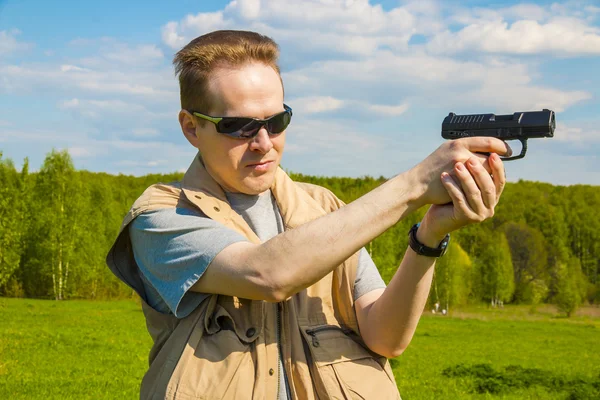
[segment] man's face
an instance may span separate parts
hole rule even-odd
[[[226,191],[244,193],[253,195],[263,193],[271,187],[282,156],[285,142],[285,131],[277,135],[270,135],[263,126],[256,137],[249,139],[235,139],[217,132],[214,124],[207,121],[203,123],[195,117],[190,117],[195,119],[196,141],[187,136],[191,143],[200,150],[204,164],[211,175]],[[283,89],[279,76],[273,68],[260,63],[252,63],[241,67],[233,68],[224,67],[214,71],[208,86],[213,106],[207,114],[217,117],[250,117],[264,119],[283,111]],[[269,162],[261,167],[255,164]]]

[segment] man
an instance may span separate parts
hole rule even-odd
[[[151,186],[133,206],[107,259],[112,271],[140,294],[149,332],[154,340],[149,369],[142,383],[141,398],[230,399],[400,398],[387,358],[401,354],[411,341],[429,292],[435,262],[448,243],[448,232],[492,216],[506,180],[499,155],[510,151],[502,141],[485,138],[462,139],[446,143],[412,169],[393,178],[346,206],[329,191],[318,186],[292,182],[279,166],[293,109],[284,104],[284,90],[277,63],[278,47],[271,39],[253,32],[217,31],[198,37],[177,53],[174,61],[179,78],[182,109],[178,117],[184,136],[199,152],[180,183]],[[420,224],[411,230],[411,245],[387,288],[363,246],[410,213],[426,204],[433,204]]]

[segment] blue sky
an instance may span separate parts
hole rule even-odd
[[[0,150],[19,167],[26,156],[35,170],[52,148],[68,148],[78,169],[137,175],[185,170],[196,152],[184,139],[177,122],[178,89],[171,65],[172,55],[194,37],[215,29],[248,29],[267,34],[279,43],[287,103],[294,108],[294,119],[288,131],[282,166],[290,171],[327,176],[392,176],[411,168],[441,144],[440,124],[449,111],[463,114],[489,112],[501,114],[545,108],[556,110],[558,126],[554,139],[530,140],[526,159],[505,164],[509,181],[523,179],[562,184],[600,184],[600,1],[535,2],[425,1],[314,0],[310,1],[260,0],[213,1],[105,1],[101,2],[0,0]]]

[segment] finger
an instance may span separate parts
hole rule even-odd
[[[509,145],[505,142],[499,139],[491,137],[472,137],[470,138],[456,139],[462,141],[467,149],[472,152],[494,152],[501,155],[508,156],[512,155],[512,150]]]
[[[482,194],[473,177],[464,164],[459,162],[455,166],[455,174],[463,191],[468,204],[475,213],[479,215],[484,215],[487,211],[482,199]]]
[[[482,167],[478,159],[473,157],[467,161],[466,165],[480,191],[484,205],[488,210],[492,209],[496,204],[496,187],[492,178],[488,172]],[[493,153],[491,154],[497,157],[497,154]]]
[[[490,158],[490,163],[492,167],[492,176],[496,190],[496,204],[498,203],[501,193],[502,193],[506,183],[506,179],[504,165],[500,158],[497,154],[493,154]]]
[[[451,199],[453,204],[456,209],[460,210],[460,212],[467,216],[474,216],[475,212],[471,208],[459,183],[448,173],[444,172],[441,176],[442,182],[448,193]]]
[[[488,173],[488,174],[492,174],[492,170],[490,166],[489,159],[489,153],[473,153],[473,156],[477,158],[483,167]]]

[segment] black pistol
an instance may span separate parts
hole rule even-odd
[[[519,140],[522,144],[521,154],[511,157],[500,157],[504,161],[519,159],[525,156],[527,148],[527,140],[530,138],[538,138],[553,137],[556,125],[555,118],[555,114],[552,110],[544,109],[540,111],[517,112],[507,115],[484,114],[462,115],[457,115],[451,112],[444,120],[442,124],[442,137],[446,139],[457,139],[466,137],[485,136],[498,138],[505,141],[512,140]]]

